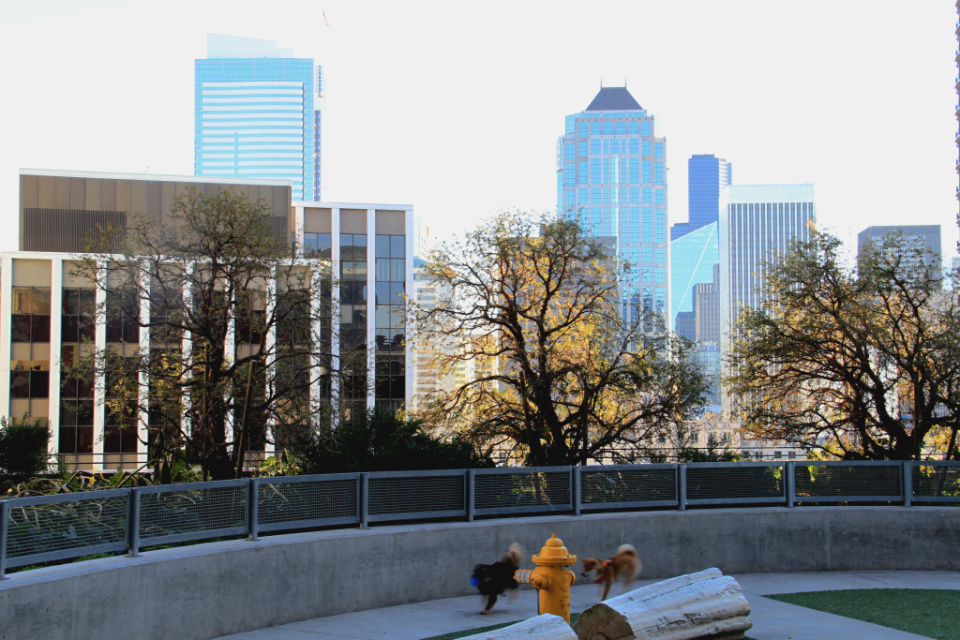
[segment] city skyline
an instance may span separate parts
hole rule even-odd
[[[146,2],[0,3],[0,45],[21,98],[3,106],[12,130],[0,160],[0,200],[15,219],[19,168],[181,175],[193,174],[193,60],[204,57],[207,32],[274,40],[325,67],[324,200],[412,203],[432,237],[442,237],[502,208],[545,210],[556,208],[555,142],[566,115],[578,111],[601,86],[625,86],[657,122],[657,134],[667,138],[669,226],[687,220],[685,163],[692,154],[713,154],[737,165],[736,184],[815,183],[819,226],[840,236],[853,254],[856,234],[869,225],[940,224],[945,259],[956,253],[956,8],[949,3],[855,2],[794,7],[765,2],[604,3],[599,10],[574,3],[462,5],[324,2],[277,2],[268,13],[252,4],[212,2],[194,5],[175,0],[162,9]],[[0,248],[15,249],[16,234],[12,229]],[[557,34],[576,34],[576,47]]]

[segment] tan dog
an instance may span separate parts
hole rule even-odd
[[[629,585],[642,568],[637,551],[632,545],[624,544],[619,547],[616,555],[606,561],[595,558],[582,558],[583,571],[582,576],[592,579],[597,583],[603,585],[603,593],[601,601],[606,600],[612,585],[616,580],[621,579],[624,584],[624,592],[628,591]]]

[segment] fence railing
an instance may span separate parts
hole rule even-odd
[[[793,507],[820,504],[960,504],[960,462],[776,462],[662,464],[353,473],[252,479],[155,486],[0,500],[0,580],[9,568],[107,553],[126,553],[135,557],[144,548],[239,536],[257,540],[261,534],[315,528],[369,525],[382,522],[480,518],[529,514],[580,514],[585,511],[762,505]]]

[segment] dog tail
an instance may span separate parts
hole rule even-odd
[[[618,549],[618,554],[625,554],[635,557],[635,563],[631,570],[624,576],[624,580],[628,582],[632,580],[639,574],[642,569],[642,564],[639,558],[638,552],[634,546],[629,544],[623,544]]]
[[[523,549],[519,543],[515,542],[510,545],[509,551],[503,555],[502,561],[508,561],[519,567],[523,553]]]

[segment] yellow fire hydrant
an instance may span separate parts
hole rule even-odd
[[[568,624],[570,620],[570,588],[575,583],[576,577],[574,572],[563,569],[576,563],[577,557],[570,554],[559,538],[554,534],[546,542],[540,553],[532,556],[532,560],[538,567],[533,570],[517,570],[514,577],[517,582],[532,585],[538,590],[539,595],[538,614],[549,613],[563,617]]]

